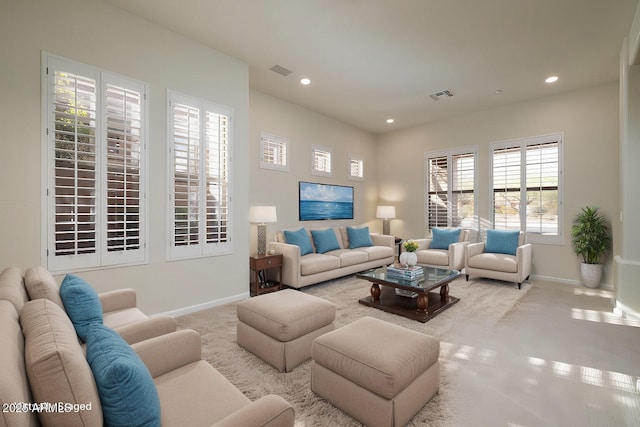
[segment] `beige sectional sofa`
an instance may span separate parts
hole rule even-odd
[[[48,298],[29,299],[24,286],[22,271],[17,268],[7,268],[0,274],[0,361],[4,375],[0,383],[0,402],[7,410],[0,412],[0,427],[51,425],[68,426],[103,426],[105,408],[89,358],[89,343],[86,348],[79,340],[73,325],[63,307]],[[279,396],[267,395],[252,402],[206,361],[202,361],[200,336],[194,330],[179,330],[136,341],[129,346],[120,336],[114,334],[120,345],[137,354],[149,375],[153,390],[157,391],[162,426],[205,425],[234,426],[294,426],[294,412],[292,406]],[[120,351],[103,347],[105,359],[116,358]],[[49,409],[61,402],[67,410],[37,410],[44,404]],[[145,320],[122,326],[131,328]]]
[[[268,249],[283,254],[283,264],[282,283],[290,287],[298,288],[359,272],[365,270],[390,264],[394,262],[395,252],[395,236],[369,233],[373,246],[356,247],[351,250],[347,227],[305,227],[313,248],[313,252],[302,256],[300,247],[294,244],[287,243],[284,231],[276,233],[276,242],[268,242]],[[325,231],[331,229],[335,234],[339,248],[323,253],[318,252],[312,236],[312,230]]]

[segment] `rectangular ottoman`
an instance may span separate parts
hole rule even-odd
[[[352,323],[321,336],[314,341],[312,347],[311,390],[367,426],[405,426],[438,391],[440,374],[438,361],[440,344],[436,338],[371,317],[364,317]]]
[[[312,341],[321,335],[334,329],[335,311],[335,306],[326,300],[295,290],[287,289],[282,291],[266,294],[242,301],[237,304],[237,340],[238,344],[282,372],[288,372],[303,362],[310,358]]]

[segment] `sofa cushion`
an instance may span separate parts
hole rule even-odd
[[[417,260],[418,264],[422,264],[444,266],[449,266],[449,250],[433,249],[428,250],[420,250],[416,251]]]
[[[133,425],[148,426],[160,426],[160,403],[156,387],[149,371],[140,358],[124,340],[113,330],[99,323],[94,323],[89,326],[87,337],[86,356],[92,370],[99,392],[105,424],[111,426],[129,426]]]
[[[353,249],[354,248],[366,247],[373,246],[368,227],[361,227],[357,228],[347,226],[347,231],[349,242],[349,248]]]
[[[25,287],[31,300],[42,298],[48,299],[52,301],[62,308],[64,308],[63,303],[59,294],[59,285],[51,273],[45,268],[41,266],[33,267],[26,270],[24,280]]]
[[[512,255],[516,255],[516,254],[520,232],[511,230],[499,230],[489,229],[487,232],[487,237],[484,252],[491,253],[499,253]]]
[[[340,249],[340,247],[334,230],[330,228],[325,230],[311,230],[311,232],[316,252],[320,254],[335,250]]]
[[[368,247],[361,247],[354,250],[357,251],[366,252],[369,261],[372,261],[389,257],[394,256],[394,251],[391,247],[385,246],[372,246]]]
[[[432,240],[429,249],[448,249],[450,244],[458,242],[460,238],[461,229],[457,228],[447,229],[449,228],[443,228],[433,227],[432,230]]]
[[[103,316],[102,307],[98,295],[92,287],[84,280],[74,275],[67,274],[63,280],[60,287],[60,295],[66,311],[76,330],[78,336],[85,342],[89,325],[93,323],[103,324]]]
[[[339,250],[331,251],[326,254],[328,255],[335,256],[339,258],[340,262],[340,267],[347,267],[352,265],[361,264],[367,262],[369,258],[368,254],[364,251],[360,250],[340,249]]]
[[[0,274],[0,299],[10,301],[18,312],[22,309],[23,305],[29,300],[27,293],[23,284],[23,271],[18,267],[6,267]]]
[[[312,253],[300,258],[300,271],[302,276],[314,274],[337,269],[340,267],[340,258],[326,254],[320,254]]]
[[[517,260],[515,256],[506,254],[494,253],[482,253],[480,254],[469,257],[468,262],[468,267],[488,270],[499,271],[509,273],[516,273],[518,268]]]
[[[36,299],[25,304],[20,314],[20,320],[25,339],[25,363],[34,402],[62,402],[73,405],[86,405],[77,411],[61,412],[39,412],[38,416],[42,425],[76,426],[95,426],[103,424],[101,405],[93,375],[73,326],[63,309],[48,299]]]
[[[284,233],[285,239],[288,244],[292,244],[296,245],[300,247],[300,254],[303,255],[313,253],[313,248],[311,242],[305,228],[301,228],[297,231],[293,231],[285,230]]]

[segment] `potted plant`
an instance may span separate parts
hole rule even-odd
[[[595,288],[599,286],[602,278],[603,267],[600,261],[603,255],[610,249],[611,243],[611,238],[609,230],[609,225],[605,217],[599,212],[597,207],[586,206],[582,210],[575,219],[571,231],[572,245],[575,252],[578,256],[582,256],[584,262],[581,265],[581,279],[584,285],[588,287]]]
[[[415,252],[419,247],[418,243],[409,239],[408,241],[404,242],[403,245],[405,252],[402,252],[399,257],[399,261],[402,265],[407,266],[415,266],[417,263],[417,256]]]

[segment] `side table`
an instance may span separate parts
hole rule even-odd
[[[283,254],[268,255],[256,255],[250,256],[250,268],[253,273],[253,280],[250,287],[250,296],[256,296],[265,293],[276,291],[282,289],[282,276]],[[278,274],[277,281],[268,279],[267,275],[267,271],[273,269],[278,269]]]

